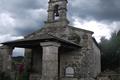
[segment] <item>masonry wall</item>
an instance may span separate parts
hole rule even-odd
[[[33,54],[32,57],[32,64],[31,62],[32,66],[32,73],[35,73],[42,74],[42,48],[38,47],[39,48],[33,48],[32,53]]]
[[[25,56],[26,70],[29,71],[30,71],[30,74],[29,77],[30,75],[29,80],[40,80],[41,79],[42,71],[42,51],[41,47],[37,47],[39,48],[27,49],[25,49]]]
[[[26,70],[30,69],[31,67],[31,59],[32,53],[32,49],[30,49],[26,48],[25,51],[25,66]]]
[[[11,71],[11,58],[10,54],[12,50],[8,49],[10,48],[4,47],[0,47],[1,61],[2,61],[1,64],[2,71],[7,72],[7,73]]]
[[[0,50],[0,71],[2,71],[2,67],[3,63],[2,64],[3,60],[2,58],[1,47]]]
[[[101,55],[100,50],[93,41],[93,47],[94,59],[95,65],[94,69],[95,69],[94,73],[95,75],[94,76],[98,75],[99,73],[100,75],[101,69]]]
[[[76,51],[69,51],[67,52],[68,51],[59,53],[60,55],[60,78],[61,80],[65,78],[67,78],[65,71],[66,68],[68,67],[72,67],[75,71],[75,73],[73,77],[72,78],[78,77],[77,73],[79,72],[80,68],[81,64],[80,66],[81,60],[81,54]]]
[[[98,47],[96,45],[92,38],[92,32],[90,32],[85,30],[79,29],[81,30],[71,29],[67,29],[63,30],[63,31],[67,32],[65,37],[67,38],[67,36],[69,41],[69,37],[73,36],[70,34],[75,34],[79,35],[75,37],[78,37],[79,36],[80,40],[79,39],[78,44],[83,48],[75,49],[67,49],[69,50],[63,49],[59,49],[59,63],[58,61],[59,65],[59,71],[58,69],[59,75],[58,73],[60,80],[77,80],[75,79],[84,80],[95,80],[93,79],[97,77],[96,76],[100,73],[100,51]],[[32,52],[33,56],[32,54],[33,60],[32,60],[33,62],[32,63],[33,67],[32,65],[33,74],[34,72],[38,74],[40,73],[41,75],[42,57],[42,49],[38,48],[34,48],[33,50],[32,48]],[[73,68],[74,72],[75,73],[71,76],[66,76],[66,68],[67,68],[69,67]],[[39,74],[38,77],[40,76]],[[55,29],[54,31],[56,31]]]
[[[61,52],[59,53],[60,55],[60,78],[63,80],[67,80],[69,78],[74,80],[76,79],[80,79],[80,80],[84,78],[84,80],[85,80],[85,78],[89,80],[95,80],[93,79],[97,77],[96,76],[100,73],[101,69],[100,60],[101,55],[100,57],[100,51],[98,47],[96,45],[92,38],[92,34],[83,30],[79,31],[80,30],[76,31],[78,30],[72,30],[79,35],[80,39],[81,39],[79,44],[83,47],[81,49],[71,50],[65,52]],[[75,72],[73,77],[66,77],[65,70],[67,67],[71,67],[73,68]]]
[[[60,53],[60,79],[63,80],[67,78],[69,78],[74,80],[75,79],[88,78],[92,77],[90,78],[94,78],[94,74],[96,77],[96,75],[95,71],[96,73],[95,65],[93,61],[94,57],[93,59],[93,55],[92,57],[90,51],[82,50],[78,49],[78,50]],[[74,70],[74,76],[70,77],[66,76],[66,68],[68,67],[72,67]]]

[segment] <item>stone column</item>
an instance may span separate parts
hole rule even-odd
[[[6,45],[4,45],[0,47],[1,51],[0,50],[2,57],[2,71],[4,72],[11,77],[12,80],[14,80],[14,74],[12,72],[12,60],[11,55],[12,57],[12,52],[14,48]]]
[[[3,59],[2,57],[3,61],[2,70],[6,72],[10,72],[12,68],[11,61],[12,63],[11,54],[12,56],[13,47],[8,47],[10,46],[3,45],[1,48],[1,52]]]
[[[60,46],[60,44],[55,42],[42,42],[44,43],[40,43],[43,48],[42,64],[42,80],[58,80],[58,49]]]

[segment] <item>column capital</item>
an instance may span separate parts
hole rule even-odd
[[[47,46],[51,46],[60,47],[60,43],[56,42],[42,42],[39,44],[43,47]]]

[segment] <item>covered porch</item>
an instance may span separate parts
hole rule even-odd
[[[62,52],[74,50],[82,47],[80,47],[80,46],[76,44],[66,40],[64,40],[54,36],[46,34],[47,35],[40,35],[39,37],[35,37],[29,38],[13,41],[2,43],[4,48],[3,53],[5,53],[9,55],[10,57],[12,54],[12,52],[15,47],[21,48],[25,48],[25,59],[26,57],[25,62],[26,60],[25,65],[26,67],[27,65],[30,69],[30,80],[57,80],[59,79],[60,71],[59,66],[60,68],[60,56],[59,56],[61,53]],[[27,53],[31,53],[30,54],[29,60],[27,56],[29,55],[29,54]],[[11,68],[12,70],[12,66],[11,64]]]

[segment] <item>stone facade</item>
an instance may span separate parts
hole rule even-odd
[[[69,21],[67,19],[67,0],[49,0],[48,13],[48,18],[46,22],[45,23],[44,27],[43,27],[39,30],[29,35],[25,36],[26,37],[22,40],[21,40],[10,42],[3,43],[4,45],[8,45],[12,47],[20,47],[25,48],[25,54],[26,70],[27,68],[30,74],[30,80],[96,80],[97,75],[101,72],[101,68],[100,59],[101,55],[100,54],[100,50],[96,42],[92,37],[93,32],[86,30],[76,28],[69,25]]]
[[[74,71],[74,76],[70,78],[71,79],[82,79],[91,77],[92,78],[96,78],[96,77],[100,72],[101,71],[100,68],[101,70],[100,65],[101,67],[100,62],[100,51],[99,49],[94,42],[94,40],[92,38],[92,34],[88,32],[88,33],[81,30],[82,31],[77,31],[80,33],[76,33],[81,35],[79,35],[80,39],[80,42],[78,43],[82,46],[82,50],[80,47],[80,49],[70,50],[67,51],[63,49],[59,48],[58,52],[59,56],[59,78],[62,80],[66,80],[67,78],[69,79],[69,77],[66,77],[65,70],[67,67],[71,67],[73,68],[75,72]],[[41,69],[40,74],[41,73],[43,69],[42,70],[40,66],[42,65],[42,63],[41,58],[35,58],[34,58],[33,62],[35,60],[33,67],[35,67],[34,70],[37,69],[38,66],[40,67],[38,69]],[[44,54],[41,49],[35,50],[37,52],[34,52],[34,48],[32,54],[33,52],[34,56],[36,55],[36,57],[38,57],[38,52],[42,53],[40,54],[42,55]],[[46,48],[46,51],[54,51],[52,50],[47,50]],[[35,61],[39,61],[38,65],[36,65],[38,63]],[[43,64],[47,63],[48,62],[44,62]],[[86,38],[83,37],[87,36],[86,37]],[[53,55],[52,56],[54,59]],[[42,57],[44,56],[40,56]],[[48,56],[47,58],[49,58]],[[38,71],[40,70],[36,70]],[[52,74],[52,71],[51,72]]]

